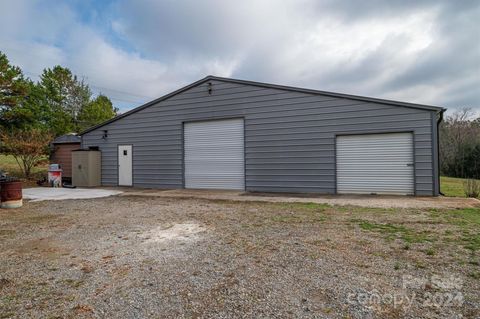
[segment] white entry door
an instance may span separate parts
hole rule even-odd
[[[118,186],[133,186],[133,175],[132,158],[133,160],[132,153],[132,145],[118,145]]]
[[[386,134],[375,134],[340,136],[337,137],[336,144],[337,186],[337,193],[384,194],[391,194],[414,195],[414,166],[413,137],[411,133],[388,133]]]
[[[227,120],[215,120],[200,122],[185,123],[184,128],[184,147],[185,181],[185,188],[216,189],[225,189],[244,190],[244,124],[243,119],[229,119]]]

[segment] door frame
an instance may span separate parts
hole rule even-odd
[[[120,186],[133,187],[134,183],[134,149],[133,144],[117,144],[117,186]],[[131,168],[132,174],[131,178],[132,182],[130,185],[120,185],[120,175],[119,156],[119,150],[120,146],[130,146],[131,148],[131,159],[132,157],[131,164]]]
[[[409,129],[388,129],[384,130],[382,129],[378,130],[372,129],[370,130],[351,131],[337,132],[334,135],[334,172],[335,182],[334,191],[336,195],[339,195],[338,191],[337,182],[337,137],[341,136],[360,135],[386,134],[393,133],[408,133],[412,134],[412,141],[413,155],[412,153],[413,161],[413,196],[417,196],[417,188],[416,157],[416,137],[415,130]]]

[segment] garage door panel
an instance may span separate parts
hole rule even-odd
[[[200,122],[185,123],[184,128],[185,188],[229,189],[233,189],[244,190],[244,126],[243,119],[230,119],[228,120],[220,120]]]
[[[413,145],[413,137],[411,133],[391,133],[389,134],[381,134],[338,136],[336,142],[337,193],[362,193],[393,194],[414,194]]]

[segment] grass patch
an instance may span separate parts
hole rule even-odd
[[[296,215],[281,215],[277,216],[274,216],[270,219],[275,222],[286,223],[299,223],[303,222],[302,218]]]
[[[381,224],[373,223],[366,221],[362,221],[359,225],[363,230],[367,230],[379,232],[383,233],[392,234],[399,232],[405,232],[406,228],[403,226],[398,226],[391,224]]]
[[[453,224],[459,226],[470,227],[474,227],[476,228],[480,226],[480,208],[466,208],[464,209],[460,209],[450,210],[439,214],[435,212],[433,216],[437,217],[438,216],[443,217],[448,223]]]
[[[272,203],[273,207],[276,211],[278,209],[277,213],[270,218],[271,221],[281,223],[297,224],[303,223],[307,223],[322,222],[326,220],[326,215],[323,213],[328,209],[332,207],[326,204],[308,203]]]
[[[270,219],[271,221],[281,223],[286,223],[293,224],[322,222],[326,220],[326,216],[324,214],[320,213],[316,212],[318,213],[294,213],[286,215],[285,214],[272,216]]]
[[[386,238],[390,240],[397,238],[400,238],[407,243],[413,243],[430,242],[434,241],[429,231],[416,231],[412,229],[406,227],[402,225],[384,224],[375,223],[367,221],[362,221],[359,223],[359,227],[364,230],[380,233],[386,235]]]
[[[480,272],[473,272],[469,274],[470,277],[477,280],[480,280]]]
[[[7,172],[11,176],[19,177],[20,178],[24,176],[18,164],[13,156],[9,155],[0,155],[0,170]],[[48,166],[48,159],[49,158],[45,157],[40,164],[32,169],[32,178],[34,179],[42,177],[47,174]]]
[[[344,213],[365,213],[386,214],[390,214],[398,212],[399,208],[389,208],[371,207],[367,207],[355,206],[347,205],[345,206],[335,206],[336,211]]]
[[[9,237],[15,234],[15,230],[9,229],[0,229],[0,237]]]
[[[449,197],[466,197],[465,193],[464,192],[464,185],[465,179],[460,178],[456,178],[450,177],[442,176],[440,177],[441,191],[442,193]]]
[[[476,234],[471,234],[469,233],[464,235],[461,239],[464,244],[464,247],[467,249],[472,251],[473,252],[480,250],[480,233],[477,232]]]
[[[281,209],[298,210],[307,211],[324,211],[329,208],[331,208],[331,206],[327,204],[311,203],[272,203],[273,206],[278,208]]]
[[[480,250],[480,208],[466,208],[464,209],[459,209],[443,211],[431,210],[430,212],[430,216],[439,220],[443,223],[452,225],[458,228],[455,230],[445,230],[444,235],[444,241],[456,242],[462,245],[467,249],[473,252]]]
[[[63,280],[63,283],[73,288],[79,288],[84,283],[83,280],[68,279],[64,279],[66,280]]]

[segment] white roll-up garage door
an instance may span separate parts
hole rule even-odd
[[[244,124],[243,119],[229,119],[227,120],[219,120],[200,122],[185,123],[184,128],[184,149],[185,171],[185,188],[220,189],[227,189],[244,190]]]
[[[336,154],[337,188],[337,193],[396,194],[414,194],[414,170],[413,137],[411,133],[390,133],[388,134],[376,134],[360,135],[338,136],[336,140]]]

